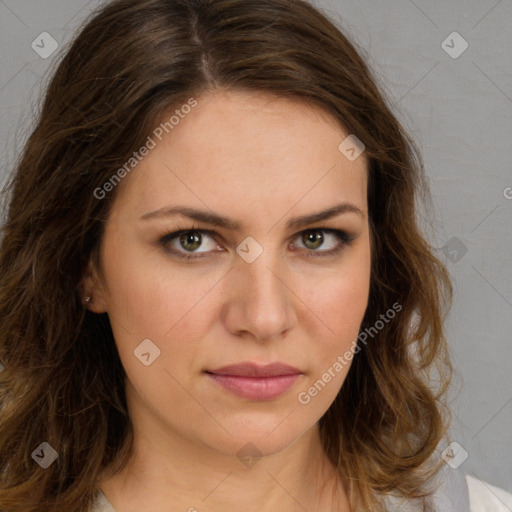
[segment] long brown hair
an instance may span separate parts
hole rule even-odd
[[[90,260],[99,268],[99,252],[105,224],[116,193],[115,186],[100,199],[96,192],[145,142],[163,113],[213,88],[267,92],[308,102],[333,114],[347,131],[364,142],[369,174],[368,199],[372,243],[371,294],[361,329],[367,332],[394,303],[402,310],[359,350],[338,396],[319,423],[323,446],[334,466],[348,479],[351,504],[379,511],[379,494],[392,492],[413,498],[429,495],[422,484],[441,467],[426,464],[448,430],[450,418],[442,400],[452,375],[443,326],[452,298],[451,279],[418,227],[418,204],[428,204],[429,194],[420,154],[385,100],[362,54],[327,16],[303,0],[118,0],[108,3],[85,24],[68,47],[47,88],[38,119],[4,191],[7,213],[0,250],[0,357],[6,369],[0,373],[0,510],[6,512],[87,511],[97,490],[98,476],[108,467],[114,472],[127,464],[134,436],[126,405],[124,385],[126,375],[120,361],[107,314],[92,314],[82,305],[81,282]],[[57,450],[58,460],[43,470],[31,457],[43,441]]]

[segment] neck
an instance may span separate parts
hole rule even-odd
[[[100,479],[100,487],[118,512],[130,510],[144,510],[148,512],[202,511],[217,512],[242,509],[248,512],[292,511],[305,510],[312,512],[342,511],[349,512],[348,500],[340,478],[322,450],[318,429],[316,425],[295,442],[278,453],[257,458],[241,460],[237,457],[221,453],[211,448],[178,436],[173,432],[158,432],[154,430],[150,436],[141,434],[147,429],[135,429],[134,451],[129,463],[121,472],[112,477]]]

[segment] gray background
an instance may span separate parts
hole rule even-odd
[[[451,405],[453,414],[452,437],[469,455],[460,467],[465,472],[512,492],[512,284],[511,271],[512,229],[512,7],[512,0],[479,0],[442,2],[431,0],[395,0],[387,2],[364,0],[315,0],[316,4],[332,15],[365,55],[398,117],[420,146],[433,192],[436,221],[426,227],[431,242],[450,271],[455,288],[454,305],[447,323],[447,330],[455,371]],[[38,96],[65,44],[79,25],[102,0],[0,0],[0,118],[1,156],[0,181],[5,178],[30,131]],[[58,50],[44,60],[30,46],[42,32],[48,32],[59,44]],[[469,45],[461,55],[462,40],[450,36],[455,30]]]

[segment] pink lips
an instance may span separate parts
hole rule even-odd
[[[270,400],[276,398],[289,389],[302,374],[300,370],[282,363],[274,363],[262,366],[252,363],[242,363],[223,367],[210,371],[206,371],[206,374],[222,387],[240,397],[252,400]]]

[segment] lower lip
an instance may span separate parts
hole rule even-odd
[[[208,376],[225,389],[240,397],[252,400],[270,400],[278,397],[292,387],[301,374],[297,374],[268,377],[250,377],[212,374],[208,373]]]

